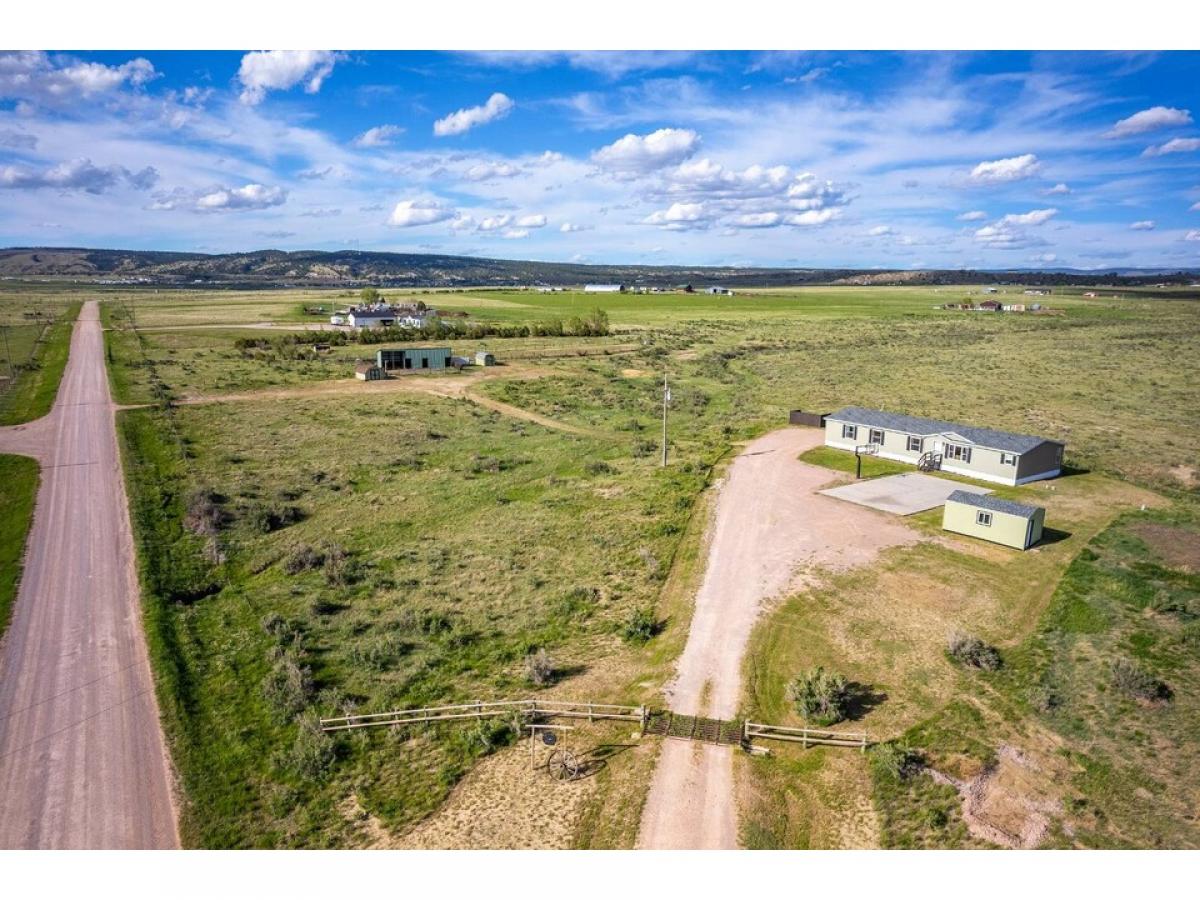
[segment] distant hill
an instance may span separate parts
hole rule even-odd
[[[1007,281],[1048,285],[1101,283],[1131,285],[1154,283],[1189,284],[1197,279],[1196,272],[1126,269],[1098,272],[1067,271],[881,270],[610,265],[592,265],[425,254],[353,251],[286,251],[268,250],[223,254],[71,248],[12,248],[0,250],[0,278],[66,278],[186,286],[339,286],[424,287],[546,285],[576,285],[591,282],[661,285],[781,286],[811,284],[869,285],[990,283]]]

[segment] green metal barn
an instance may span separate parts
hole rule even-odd
[[[451,352],[449,347],[443,348],[423,348],[381,349],[377,351],[376,360],[378,366],[388,372],[401,370],[406,371],[437,370],[449,367]]]

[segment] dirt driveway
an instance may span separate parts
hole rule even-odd
[[[894,517],[815,493],[839,476],[829,470],[798,461],[797,455],[823,442],[822,430],[790,427],[767,435],[750,444],[733,462],[721,486],[710,531],[707,567],[696,601],[689,637],[666,696],[673,711],[729,719],[736,715],[741,694],[741,665],[749,637],[764,602],[798,588],[811,569],[843,569],[868,564],[885,548],[917,542],[918,534]],[[638,846],[649,849],[716,849],[737,847],[737,824],[732,781],[732,748],[667,740],[663,746],[642,817]]]

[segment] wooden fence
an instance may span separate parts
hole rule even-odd
[[[748,744],[755,739],[767,739],[801,743],[806,747],[819,745],[858,748],[865,752],[868,745],[868,737],[866,733],[833,731],[818,729],[785,727],[747,721],[743,724],[743,742]]]
[[[614,719],[636,721],[644,725],[648,715],[647,707],[539,699],[483,701],[474,703],[322,718],[320,722],[323,731],[329,732],[365,728],[487,718],[508,715],[549,718],[553,717],[584,719],[591,721]]]

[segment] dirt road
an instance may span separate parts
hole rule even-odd
[[[37,422],[0,430],[0,450],[33,456],[41,461],[41,480],[23,576],[12,620],[0,652],[0,848],[169,848],[179,845],[167,763],[143,634],[127,503],[118,452],[97,303],[85,303],[73,334],[69,360],[52,413]]]
[[[823,442],[822,430],[791,428],[768,434],[749,445],[733,462],[720,490],[709,538],[708,563],[696,601],[688,639],[666,697],[676,713],[730,719],[736,715],[741,694],[741,666],[748,639],[764,602],[800,586],[805,572],[811,568],[842,569],[869,563],[883,548],[915,542],[918,534],[891,516],[814,493],[837,477],[830,470],[798,461],[798,454]],[[717,849],[737,847],[737,821],[733,795],[732,748],[667,739],[663,746],[642,817],[638,846],[649,849]]]

